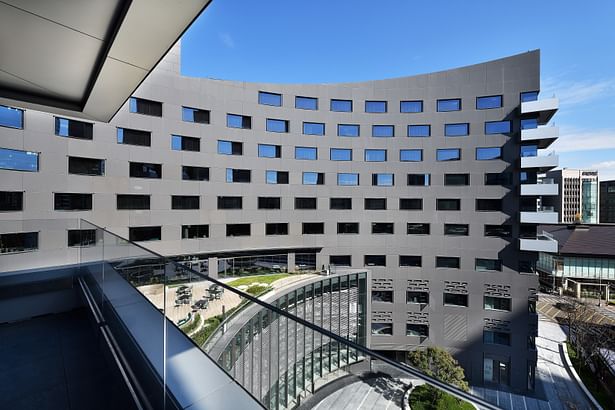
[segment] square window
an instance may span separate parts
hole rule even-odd
[[[11,128],[19,129],[23,129],[23,123],[24,111],[20,109],[2,105],[0,105],[0,126]]]
[[[445,124],[445,136],[452,137],[465,136],[469,135],[469,124],[467,123],[458,123],[454,124]]]
[[[259,104],[263,105],[278,106],[282,106],[282,95],[280,94],[259,91],[258,96],[258,100]]]
[[[502,103],[502,95],[497,95],[493,96],[476,97],[476,109],[481,110],[486,109],[490,109],[501,108],[503,104]]]
[[[296,96],[295,99],[295,108],[299,109],[312,110],[318,110],[318,100],[317,98]]]
[[[387,161],[387,150],[383,149],[365,149],[364,154],[364,158],[365,162],[383,162]]]
[[[182,107],[182,121],[186,122],[190,122],[204,124],[210,124],[210,111],[206,110],[188,107]]]
[[[423,112],[423,101],[421,100],[416,100],[414,101],[401,101],[400,104],[400,112],[403,113],[418,113]]]
[[[477,147],[476,150],[476,160],[492,160],[501,159],[501,147]]]
[[[359,184],[359,174],[357,173],[338,173],[337,176],[337,185],[340,186],[358,186]]]
[[[387,102],[385,101],[365,101],[365,112],[368,113],[386,113],[387,111]]]
[[[289,132],[289,121],[285,120],[277,119],[266,119],[266,131],[270,132],[287,133]]]
[[[431,130],[431,126],[429,125],[408,125],[408,137],[429,137],[430,135]]]
[[[437,111],[439,112],[461,111],[461,99],[439,99],[441,100],[437,100]]]
[[[305,122],[303,124],[303,134],[308,135],[314,135],[321,136],[325,135],[325,124],[323,123]]]
[[[437,149],[436,153],[436,157],[437,161],[457,161],[461,160],[461,149],[454,149],[450,148],[452,149]]]
[[[349,137],[359,137],[360,135],[360,126],[356,124],[338,124],[338,136]]]
[[[372,136],[375,137],[394,137],[394,126],[392,125],[373,125],[372,128]]]
[[[330,104],[330,109],[331,111],[340,112],[351,112],[353,111],[352,104],[352,100],[347,100],[331,99]]]
[[[511,121],[493,121],[489,122],[485,122],[485,134],[489,135],[494,134],[503,134],[510,133],[512,125],[511,126]]]
[[[454,257],[436,256],[436,268],[443,268],[460,269],[460,258],[458,257]]]
[[[423,150],[421,149],[401,149],[400,152],[400,161],[403,162],[421,162],[423,159]]]
[[[295,147],[295,159],[302,160],[316,160],[317,158],[317,148],[315,147]]]
[[[379,173],[377,174],[372,174],[372,185],[375,186],[385,186],[389,187],[394,186],[394,174],[390,173]]]
[[[332,148],[330,150],[330,160],[335,161],[352,161],[352,149]]]

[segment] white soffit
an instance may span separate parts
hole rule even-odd
[[[65,115],[108,122],[127,99],[211,0],[36,0],[0,0],[0,104],[29,108]]]

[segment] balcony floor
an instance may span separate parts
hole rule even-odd
[[[90,409],[133,408],[132,403],[128,402],[105,360],[96,334],[91,326],[85,308],[69,312],[45,316],[20,322],[0,325],[0,409]]]

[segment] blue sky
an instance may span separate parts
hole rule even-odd
[[[472,64],[540,48],[542,59],[542,97],[560,97],[560,109],[553,122],[560,127],[561,138],[551,147],[559,153],[561,167],[599,169],[601,179],[615,179],[615,29],[615,2],[590,0],[582,2],[568,0],[518,1],[478,0],[394,0],[368,1],[316,0],[312,1],[286,0],[257,1],[241,0],[215,0],[185,34],[182,44],[182,71],[184,75],[251,81],[297,83],[301,82],[318,83],[340,82],[387,78],[424,73]]]

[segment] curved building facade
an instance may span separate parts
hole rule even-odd
[[[537,283],[533,268],[542,241],[536,237],[536,224],[546,222],[551,215],[537,207],[537,198],[543,195],[539,174],[557,165],[557,157],[539,155],[558,136],[544,127],[557,108],[557,102],[536,100],[540,87],[538,50],[460,69],[402,78],[343,84],[267,84],[184,77],[179,74],[179,49],[176,45],[110,123],[86,123],[46,113],[3,108],[3,126],[0,130],[0,186],[4,220],[85,218],[166,255],[199,255],[213,276],[219,271],[218,257],[239,254],[285,254],[289,271],[311,266],[367,268],[371,271],[369,324],[371,348],[402,356],[405,351],[428,345],[444,346],[458,357],[472,383],[506,385],[517,391],[533,388],[537,318],[532,309]],[[83,239],[46,237],[43,222],[40,228],[4,236],[3,252],[37,251],[42,259],[47,249],[84,244]],[[15,259],[33,263],[32,253],[16,253]]]

